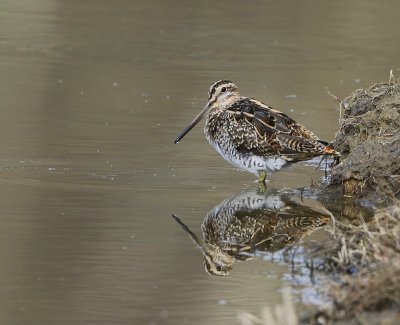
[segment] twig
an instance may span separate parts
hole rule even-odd
[[[334,100],[335,102],[339,104],[339,123],[343,122],[342,121],[342,115],[343,101],[341,100],[336,96],[332,94],[329,90],[327,86],[326,85],[325,89],[329,96],[331,96]]]

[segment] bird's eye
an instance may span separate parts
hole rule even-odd
[[[226,87],[222,87],[221,90],[221,92],[226,92],[227,88],[226,90]]]
[[[221,271],[222,270],[221,266],[216,266],[217,271]]]

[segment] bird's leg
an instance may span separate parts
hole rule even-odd
[[[266,182],[267,172],[263,170],[259,172],[259,177],[258,181],[259,185],[259,191],[260,193],[264,193],[266,191],[267,185],[266,187]]]
[[[263,184],[266,185],[266,181],[267,173],[265,170],[263,170],[259,172],[259,177],[258,182]]]

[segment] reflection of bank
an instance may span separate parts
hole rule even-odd
[[[236,261],[245,261],[251,259],[256,252],[275,252],[294,242],[315,229],[326,224],[330,219],[331,213],[316,200],[302,198],[299,193],[293,190],[287,190],[279,192],[270,190],[266,193],[261,194],[255,191],[248,191],[240,193],[223,201],[209,212],[204,219],[201,228],[203,235],[203,239],[198,238],[178,217],[172,215],[203,253],[206,271],[213,275],[228,275],[232,269]]]

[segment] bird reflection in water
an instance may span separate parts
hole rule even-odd
[[[299,191],[287,190],[279,192],[270,190],[266,193],[260,193],[256,191],[248,191],[240,193],[223,201],[209,212],[204,219],[201,228],[203,239],[196,236],[176,215],[172,215],[176,221],[190,237],[203,254],[206,272],[212,275],[228,275],[237,261],[245,261],[251,259],[256,253],[265,252],[276,252],[295,242],[315,229],[324,225],[330,220],[332,214],[316,200],[302,197]]]

